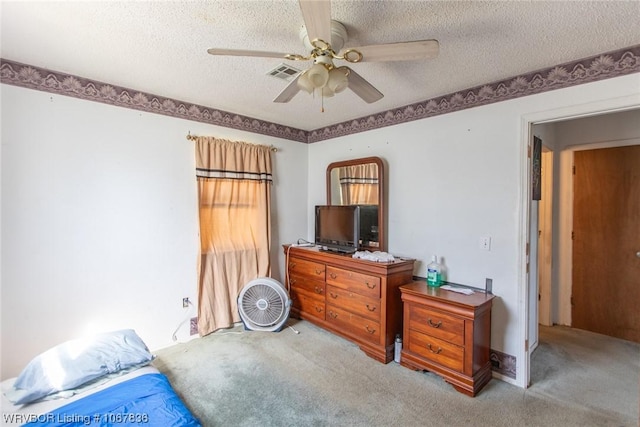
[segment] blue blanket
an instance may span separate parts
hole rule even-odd
[[[162,427],[181,426],[195,427],[200,425],[185,406],[172,388],[166,376],[160,373],[142,375],[97,392],[75,401],[47,414],[41,415],[37,420],[25,426],[116,426],[120,427],[129,426]]]

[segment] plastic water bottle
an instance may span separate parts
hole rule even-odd
[[[433,254],[431,263],[427,267],[427,282],[428,286],[437,287],[441,286],[442,282],[442,266],[438,263],[437,256]]]
[[[402,340],[399,334],[397,334],[395,339],[394,352],[394,362],[399,363],[400,363],[401,359],[402,341]]]

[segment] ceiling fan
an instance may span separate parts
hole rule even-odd
[[[317,89],[323,97],[330,97],[348,88],[369,104],[375,102],[383,97],[382,93],[348,66],[336,66],[333,60],[343,60],[352,64],[363,62],[415,60],[432,58],[438,55],[439,45],[438,40],[424,40],[355,47],[341,50],[347,39],[347,29],[340,23],[331,19],[331,0],[299,0],[305,26],[301,30],[301,38],[310,52],[307,56],[278,52],[214,48],[208,49],[208,53],[214,55],[265,57],[279,58],[297,61],[313,61],[313,66],[298,75],[273,101],[279,103],[289,102],[301,89],[311,94]]]

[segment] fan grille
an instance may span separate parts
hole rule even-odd
[[[270,326],[280,320],[284,311],[284,302],[282,296],[273,287],[262,284],[257,284],[248,288],[244,294],[241,304],[242,310],[253,323],[259,326]]]

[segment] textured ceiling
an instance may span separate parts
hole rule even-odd
[[[381,91],[385,98],[369,105],[348,90],[324,101],[324,113],[319,99],[300,91],[287,105],[271,102],[288,83],[266,74],[281,63],[304,69],[311,64],[270,58],[211,56],[206,51],[210,47],[274,51],[307,54],[298,36],[303,20],[297,0],[263,1],[56,2],[1,2],[1,57],[7,59],[217,109],[240,114],[305,130],[312,130],[559,64],[622,48],[640,44],[640,2],[636,1],[382,1],[332,1],[332,18],[345,24],[349,38],[344,47],[437,38],[440,44],[440,56],[431,60],[353,64],[352,68]]]

